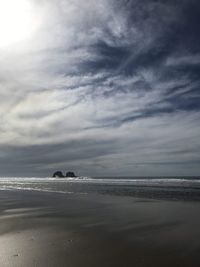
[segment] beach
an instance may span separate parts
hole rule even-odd
[[[64,266],[76,267],[81,266],[93,267],[108,266],[139,266],[144,267],[167,266],[196,267],[200,266],[200,213],[200,201],[171,200],[129,197],[94,194],[66,194],[31,191],[2,191],[0,193],[0,267],[38,267],[47,266],[51,267]]]
[[[41,0],[0,0],[0,267],[200,267],[200,0]]]

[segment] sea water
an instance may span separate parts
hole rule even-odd
[[[89,194],[93,193],[113,195],[155,198],[195,200],[200,200],[200,177],[127,177],[100,177],[96,178],[88,177],[64,178],[53,178],[45,177],[47,178],[25,177],[2,177],[0,180],[0,190],[23,190],[51,192],[66,194]]]

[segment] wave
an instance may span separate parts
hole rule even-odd
[[[114,178],[97,178],[87,177],[65,178],[49,178],[51,177],[42,178],[30,177],[32,178],[24,177],[12,177],[8,178],[2,177],[4,178],[0,178],[0,190],[4,190],[17,191],[21,190],[26,191],[33,191],[53,193],[66,194],[87,194],[91,193],[110,194],[118,195],[122,196],[137,196],[138,194],[145,195],[152,197],[153,195],[158,196],[167,196],[171,197],[173,196],[177,197],[177,196],[185,198],[199,198],[200,190],[200,179],[184,178]]]
[[[51,193],[68,194],[84,194],[84,195],[88,193],[85,193],[70,191],[54,190],[38,188],[27,187],[11,186],[4,186],[2,187],[1,185],[0,190],[5,191],[17,191],[21,190],[26,191],[31,191],[44,192]]]
[[[43,185],[47,184],[51,185],[52,184],[73,183],[77,183],[100,184],[108,184],[119,185],[152,186],[156,186],[165,187],[169,186],[174,187],[174,186],[185,187],[200,187],[200,179],[194,178],[98,178],[86,177],[80,176],[82,177],[68,178],[52,178],[48,177],[44,178],[30,177],[4,177],[0,178],[0,187],[5,186],[17,186],[21,187],[24,185],[32,187],[32,185]]]

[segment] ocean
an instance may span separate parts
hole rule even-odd
[[[51,192],[51,193],[70,194],[99,194],[140,197],[169,199],[194,200],[200,200],[200,179],[197,177],[101,177],[95,178],[87,177],[65,178],[53,178],[19,177],[2,177],[0,180],[0,190],[10,190],[15,191],[17,190]]]

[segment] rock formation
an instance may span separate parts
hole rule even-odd
[[[77,176],[74,174],[74,172],[70,172],[72,171],[66,173],[66,175],[65,177],[61,171],[56,171],[53,175],[53,177],[62,178],[67,177],[68,178],[72,178]]]
[[[53,175],[53,177],[63,178],[64,176],[62,172],[60,171],[56,171]]]
[[[66,177],[71,177],[72,178],[77,176],[73,173],[75,172],[67,172],[66,175]]]

